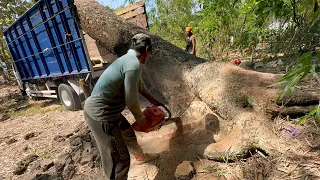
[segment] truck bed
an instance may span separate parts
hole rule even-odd
[[[84,44],[82,32],[80,28],[74,5],[73,0],[39,0],[31,9],[26,12],[3,32],[8,45],[9,50],[12,56],[14,64],[22,80],[36,79],[41,78],[47,78],[61,76],[84,73],[90,73],[89,59]]]

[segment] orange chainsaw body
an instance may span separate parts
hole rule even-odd
[[[159,106],[154,105],[154,106],[145,108],[143,112],[143,113],[145,117],[145,122],[142,124],[137,124],[137,122],[136,122],[132,124],[133,129],[140,132],[145,132],[154,131],[160,129],[163,124],[171,118],[171,113],[168,108],[163,105],[164,104],[160,104]],[[158,107],[162,107],[167,113],[167,114],[160,108]]]
[[[231,62],[236,65],[237,65],[241,64],[241,60],[237,59],[233,59]]]
[[[161,109],[162,108],[160,108],[156,106],[151,106],[153,107],[149,107],[144,110],[143,113],[149,121],[149,126],[152,127],[157,126],[155,125],[159,124],[159,122],[163,121],[166,115]]]

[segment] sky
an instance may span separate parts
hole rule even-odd
[[[99,3],[105,6],[108,6],[114,9],[115,9],[124,4],[125,0],[97,0]]]
[[[118,7],[119,7],[124,4],[125,0],[95,0],[97,1],[104,6],[108,6],[114,9]],[[32,0],[27,0],[25,1],[29,2]]]
[[[113,9],[115,9],[121,6],[125,3],[126,0],[95,0],[98,2],[102,5],[104,6],[108,6]],[[151,9],[151,5],[154,3],[147,3],[146,6],[146,10],[147,12]],[[129,5],[128,3],[124,6],[128,6]],[[135,2],[139,1],[140,0],[135,0]],[[149,2],[153,2],[154,1],[150,0]]]

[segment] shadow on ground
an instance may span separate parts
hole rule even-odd
[[[182,128],[182,124],[181,120],[176,122],[175,122],[178,128],[177,132],[178,136],[170,140],[169,145],[169,151],[162,152],[159,159],[151,163],[159,168],[158,174],[156,175],[155,180],[174,180],[175,178],[174,174],[178,165],[185,161],[197,161],[202,158],[205,148],[210,144],[215,142],[213,135],[219,133],[220,129],[219,121],[215,122],[214,126],[212,126],[212,118],[209,113],[206,118],[206,129],[200,131],[192,132],[184,132],[184,129],[188,129],[188,127]]]

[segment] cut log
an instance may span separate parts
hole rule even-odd
[[[246,143],[237,144],[237,152],[245,152],[245,149],[260,148],[269,154],[276,154],[287,149],[286,141],[281,139],[273,131],[268,120],[272,117],[266,110],[274,106],[275,101],[281,89],[277,87],[267,88],[283,76],[281,75],[266,73],[261,73],[243,69],[233,65],[231,63],[209,62],[185,52],[181,49],[164,40],[158,36],[144,30],[129,22],[125,21],[108,10],[93,0],[75,0],[82,28],[87,33],[94,39],[118,56],[125,54],[130,46],[130,41],[132,36],[138,33],[143,33],[147,34],[152,38],[153,44],[153,49],[152,56],[143,70],[143,79],[148,89],[162,102],[168,105],[174,116],[181,116],[195,99],[199,99],[206,104],[216,113],[222,116],[225,121],[229,121],[241,127],[241,141]],[[305,104],[311,105],[310,103],[318,102],[319,98],[319,92],[306,94],[304,97],[299,95],[292,98],[294,105]],[[209,145],[206,151],[207,158],[211,154],[217,155],[215,152],[210,152],[216,145]],[[222,156],[229,153],[219,152]]]

